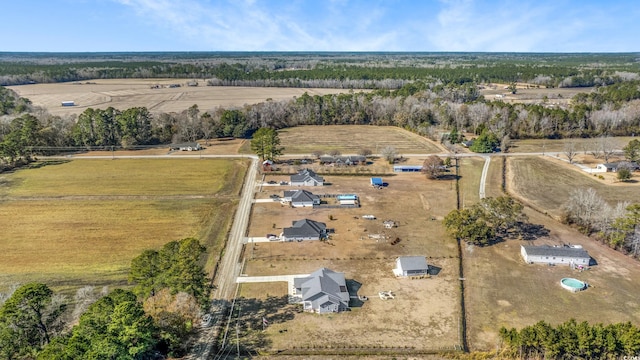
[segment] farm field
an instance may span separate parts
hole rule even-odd
[[[439,153],[446,151],[432,141],[398,127],[362,125],[331,125],[329,126],[300,126],[284,129],[278,131],[285,154],[310,154],[315,151],[321,151],[328,152],[332,150],[337,150],[344,154],[357,154],[359,150],[365,148],[369,149],[375,154],[380,153],[382,149],[388,146],[394,147],[399,155],[412,154]]]
[[[509,90],[505,88],[509,84],[490,84],[479,91],[488,100],[498,99],[505,102],[510,103],[541,104],[545,103],[555,105],[568,105],[573,97],[579,93],[589,93],[593,91],[593,87],[575,88],[546,88],[543,86],[537,87],[525,83],[521,84],[517,84],[517,93],[512,95]],[[548,99],[545,101],[545,96]]]
[[[613,204],[622,201],[640,201],[640,192],[638,187],[634,184],[613,183],[609,180],[601,180],[574,167],[556,160],[538,157],[514,157],[508,158],[507,189],[515,196],[523,199],[530,205],[557,218],[561,215],[563,206],[567,201],[572,190],[582,188],[593,188],[604,199]]]
[[[199,80],[199,86],[193,87],[185,86],[191,79],[97,79],[79,83],[74,82],[47,84],[38,84],[14,86],[7,87],[17,92],[22,97],[29,98],[34,105],[46,108],[51,114],[58,115],[79,114],[88,108],[102,108],[112,107],[122,110],[134,107],[146,107],[153,112],[181,112],[196,104],[203,112],[218,107],[236,107],[263,102],[268,99],[277,100],[289,99],[303,95],[306,91],[310,96],[346,92],[344,89],[288,88],[244,87],[221,87],[205,86],[205,81]],[[76,106],[64,107],[60,106],[62,101],[74,101]],[[169,84],[180,84],[180,87],[166,88]],[[157,85],[161,87],[156,89],[150,88]]]
[[[0,288],[28,281],[42,281],[55,288],[62,289],[101,284],[125,285],[130,260],[143,250],[162,246],[166,242],[192,236],[199,238],[213,255],[219,252],[228,228],[248,162],[238,160],[160,159],[113,160],[77,160],[22,170],[0,176],[0,249]]]
[[[280,275],[309,273],[326,266],[335,271],[345,272],[345,276],[362,284],[358,294],[367,296],[370,300],[349,312],[325,316],[300,313],[281,321],[274,321],[266,331],[270,350],[287,349],[308,345],[308,339],[313,339],[313,345],[321,347],[356,345],[368,347],[383,346],[404,346],[425,349],[451,348],[458,343],[459,300],[456,241],[446,235],[441,220],[455,205],[455,187],[452,180],[427,180],[425,175],[404,173],[382,178],[390,185],[381,189],[371,188],[368,177],[324,175],[329,186],[304,188],[316,194],[355,193],[360,197],[361,208],[291,208],[276,202],[258,203],[254,205],[249,236],[263,236],[267,233],[279,233],[294,220],[308,218],[325,223],[336,231],[329,241],[275,242],[248,244],[245,251],[246,264],[243,273],[249,276],[260,275]],[[402,255],[425,255],[439,273],[431,278],[415,280],[395,278],[392,272],[396,257]],[[261,299],[286,296],[287,286],[267,287],[263,284],[241,284],[241,294],[248,299]],[[289,186],[263,187],[257,197],[264,198],[292,188]],[[397,295],[396,299],[384,301],[378,298],[377,292],[390,289]],[[393,219],[399,224],[397,228],[385,229],[382,225],[382,220]],[[361,217],[366,214],[376,215],[377,220],[366,220]],[[391,240],[400,238],[398,244],[392,245]],[[321,329],[333,328],[330,335]]]

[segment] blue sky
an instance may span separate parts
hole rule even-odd
[[[501,52],[640,52],[640,6],[637,0],[332,0],[32,0],[0,0],[2,12],[0,51],[90,52],[101,51],[478,51]]]

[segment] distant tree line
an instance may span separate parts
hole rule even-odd
[[[130,279],[134,286],[132,291],[120,289],[96,291],[93,287],[85,287],[78,290],[73,302],[54,292],[44,283],[29,283],[18,287],[6,294],[0,294],[0,359],[7,359],[156,359],[182,357],[189,349],[189,339],[200,325],[202,312],[207,310],[210,288],[203,268],[205,248],[196,239],[189,238],[168,243],[159,251],[151,250],[146,251],[132,261]]]
[[[523,82],[545,87],[584,87],[610,84],[626,80],[630,77],[638,78],[635,54],[494,54],[470,53],[466,54],[424,53],[387,54],[381,53],[300,53],[287,54],[251,53],[209,54],[151,53],[113,54],[55,54],[57,55],[37,54],[26,55],[8,54],[0,57],[0,85],[13,85],[34,82],[62,82],[112,78],[189,78],[210,79],[211,85],[238,86],[274,86],[303,87],[310,86],[348,88],[395,88],[414,81],[440,81],[444,83],[483,83],[498,82],[502,83]]]

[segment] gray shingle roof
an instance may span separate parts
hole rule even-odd
[[[590,256],[587,251],[581,248],[575,248],[563,246],[564,247],[555,247],[553,246],[545,245],[543,246],[523,246],[528,256],[549,256],[564,257],[583,258],[590,259]]]
[[[319,196],[315,195],[310,192],[306,190],[289,190],[284,192],[284,198],[291,198],[292,203],[313,202],[319,200]]]
[[[317,182],[324,182],[324,179],[316,174],[313,170],[308,169],[304,169],[297,174],[293,175],[290,176],[290,180],[292,183],[305,182],[306,182],[312,179],[316,181]]]
[[[424,256],[403,256],[398,258],[401,267],[403,271],[421,270],[428,269],[428,265]]]
[[[326,229],[326,224],[324,223],[311,220],[307,219],[302,220],[294,221],[292,227],[284,228],[283,230],[283,234],[285,238],[307,237],[312,237],[316,236],[321,237],[325,235]]]
[[[302,293],[302,301],[311,301],[313,309],[317,309],[323,305],[332,304],[338,304],[343,308],[348,307],[349,299],[349,294],[346,285],[346,281],[343,273],[338,273],[326,268],[322,268],[310,274],[308,278],[298,278],[294,279],[294,284],[296,288],[301,289]]]

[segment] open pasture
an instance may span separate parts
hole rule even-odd
[[[329,126],[300,126],[284,129],[278,131],[285,154],[310,154],[315,151],[327,152],[337,150],[344,154],[356,154],[363,148],[369,149],[375,154],[379,153],[387,146],[394,147],[399,155],[406,154],[440,153],[446,151],[433,142],[423,137],[397,127],[385,126],[355,125],[333,125]]]
[[[218,107],[236,107],[263,102],[268,99],[277,100],[291,99],[303,95],[306,91],[310,96],[331,94],[345,92],[345,89],[244,87],[223,87],[205,86],[206,81],[200,80],[198,86],[194,87],[185,85],[192,79],[98,79],[85,82],[76,82],[11,86],[7,87],[17,92],[22,97],[29,98],[34,105],[46,108],[51,114],[58,115],[79,114],[87,108],[103,108],[112,107],[123,110],[134,107],[146,107],[153,112],[181,112],[196,104],[203,112]],[[74,101],[76,106],[61,107],[61,101]],[[180,87],[167,88],[171,84],[180,84]],[[151,88],[155,86],[160,88]]]
[[[442,225],[442,219],[455,205],[455,186],[452,180],[428,180],[422,173],[406,173],[382,178],[389,185],[381,189],[370,187],[369,177],[324,175],[330,185],[319,187],[302,187],[316,194],[355,193],[360,197],[361,208],[292,208],[276,202],[255,203],[248,236],[263,236],[267,233],[279,233],[295,220],[308,218],[326,223],[327,227],[335,229],[329,241],[277,242],[248,243],[244,254],[246,261],[243,273],[249,276],[309,273],[323,267],[342,272],[362,285],[358,294],[367,296],[370,300],[349,312],[324,316],[300,313],[290,320],[272,323],[266,330],[271,350],[282,349],[312,345],[319,347],[346,347],[405,346],[423,349],[451,348],[458,343],[459,297],[457,279],[457,253],[455,241],[447,236]],[[403,255],[424,255],[439,273],[431,278],[415,280],[395,278],[392,272],[396,257]],[[266,288],[264,284],[241,284],[241,295],[247,298],[260,298],[286,295],[287,287],[277,286]],[[266,198],[272,194],[282,195],[283,190],[299,189],[291,186],[263,187],[257,197]],[[397,294],[396,299],[384,301],[378,298],[377,292],[390,289]],[[396,221],[399,227],[386,230],[381,221],[390,219]],[[365,214],[376,215],[376,220],[362,219]],[[395,245],[390,244],[396,237],[401,240]],[[321,329],[333,329],[329,333]]]
[[[121,283],[126,280],[130,260],[146,249],[159,247],[169,241],[189,237],[196,237],[207,246],[210,254],[217,254],[228,229],[248,162],[233,160],[200,160],[196,159],[168,160],[130,160],[79,160],[17,171],[0,177],[0,256],[0,288],[24,281],[43,281],[51,286],[73,288],[87,284]]]
[[[501,326],[520,328],[543,320],[552,324],[557,324],[573,318],[579,322],[586,321],[593,323],[640,322],[640,302],[638,298],[640,287],[637,280],[640,276],[640,264],[580,234],[575,230],[551,220],[547,217],[534,211],[527,211],[531,222],[544,225],[550,232],[549,236],[533,241],[521,241],[509,240],[486,248],[466,247],[464,251],[468,336],[470,348],[474,350],[492,349],[499,345],[498,332]],[[581,244],[598,264],[585,271],[572,270],[567,266],[549,266],[542,264],[526,264],[521,258],[519,245],[557,245],[562,243]],[[573,277],[586,282],[591,286],[585,291],[573,293],[562,288],[559,282],[562,277]]]
[[[579,153],[585,153],[599,149],[599,145],[602,140],[599,138],[569,138],[567,139],[538,139],[512,140],[509,151],[516,153],[533,153],[564,152],[566,148],[566,144],[571,142],[571,143],[575,144],[575,151]],[[606,141],[610,141],[614,149],[620,150],[630,142],[634,137],[611,137]]]
[[[514,196],[521,198],[534,207],[557,217],[561,215],[563,206],[567,201],[572,190],[592,188],[604,199],[612,204],[623,201],[631,201],[636,202],[640,201],[640,192],[635,184],[624,185],[620,183],[613,185],[606,180],[601,180],[594,176],[586,173],[571,165],[539,157],[514,157],[508,159],[507,188]]]

